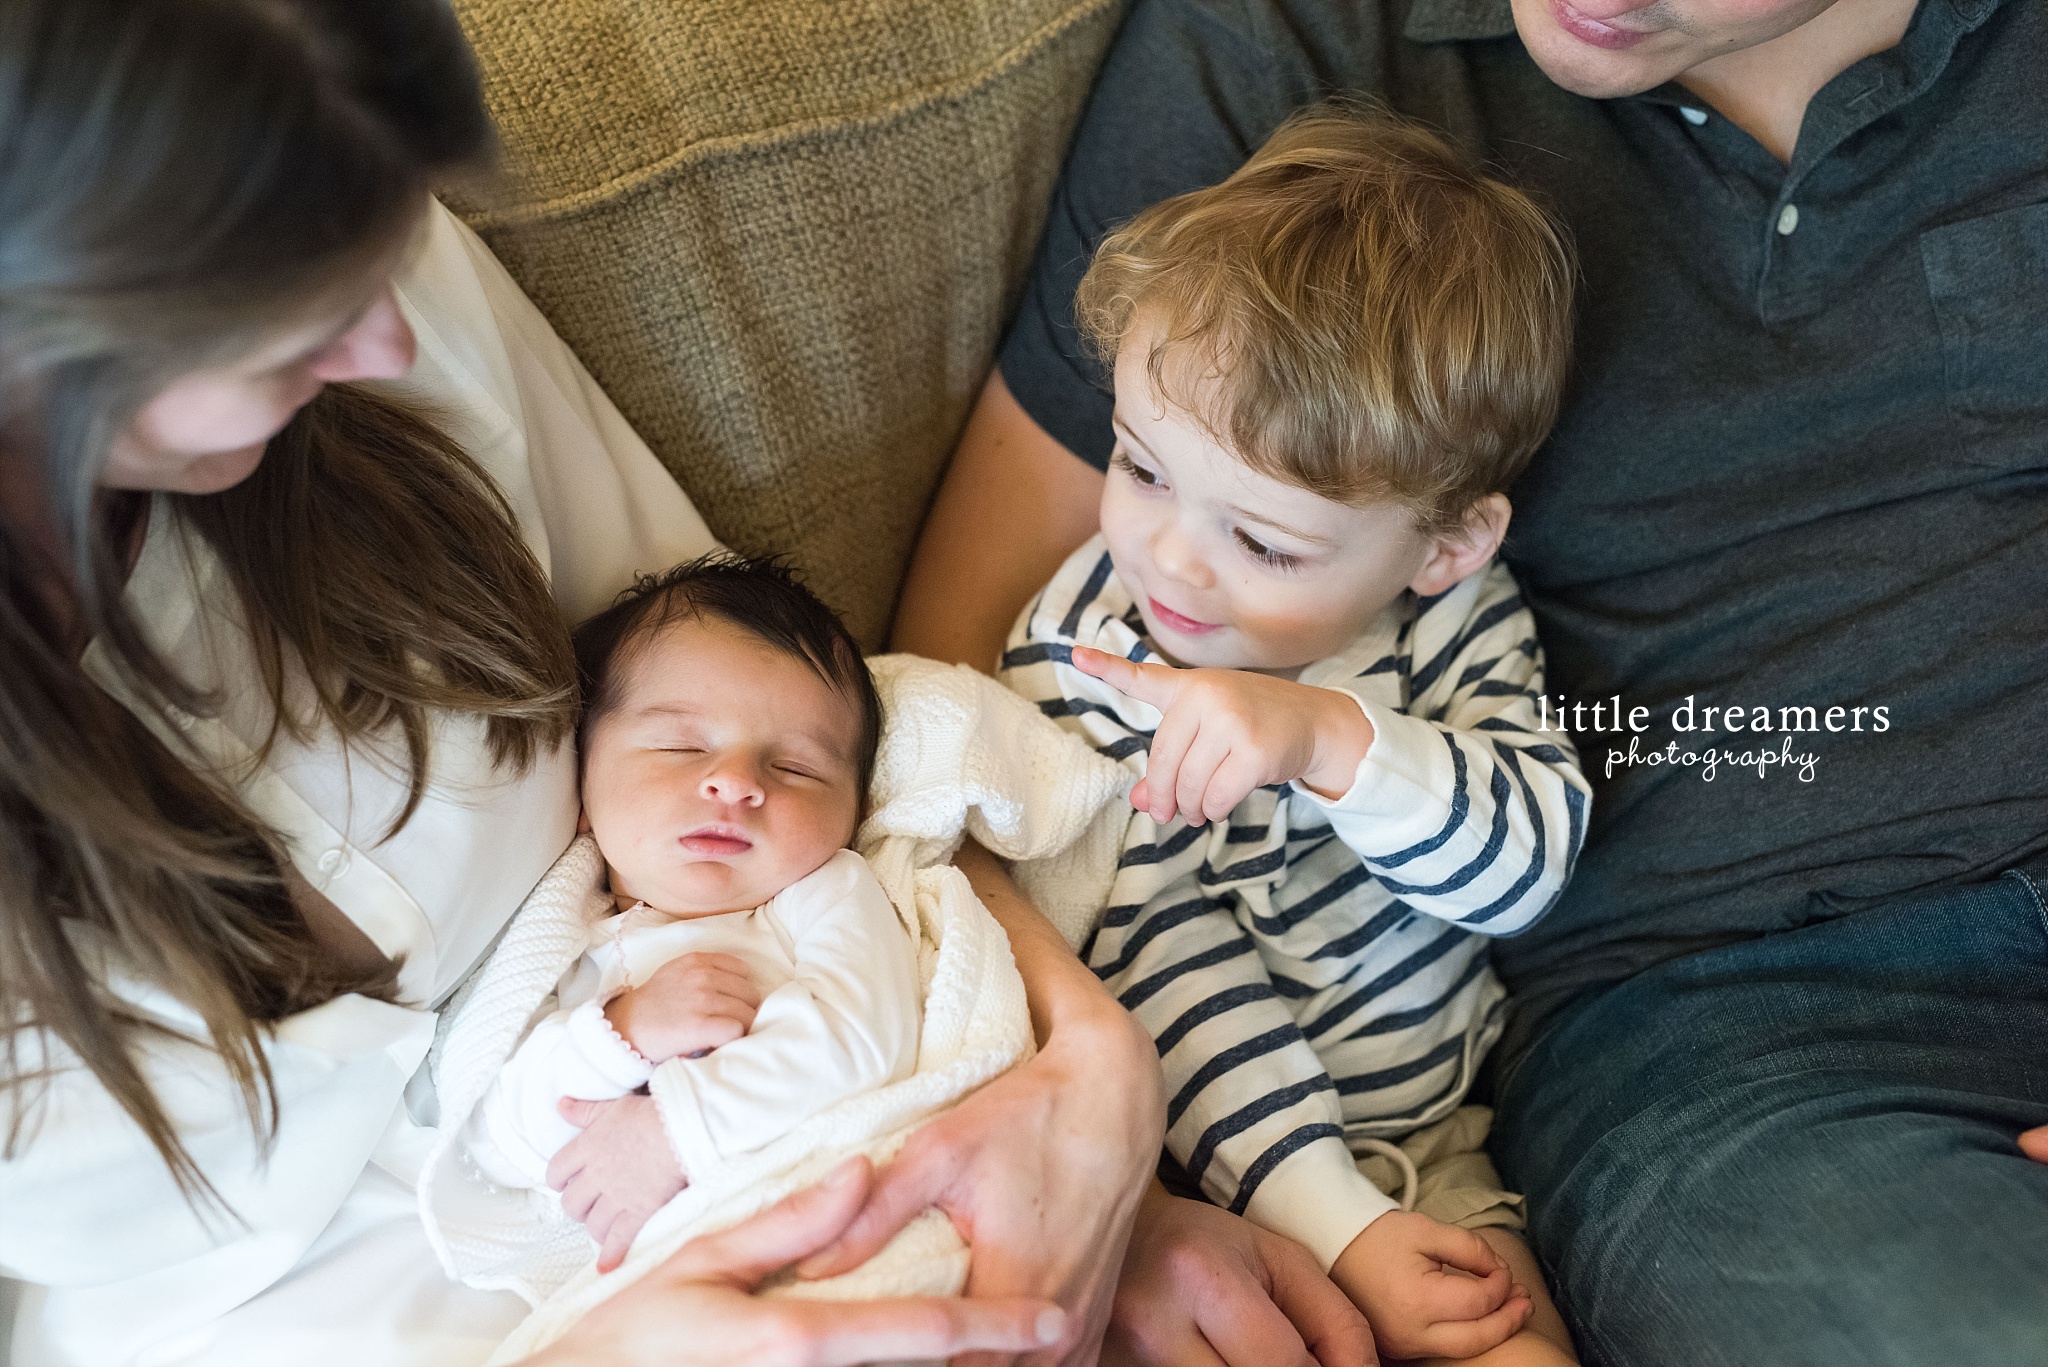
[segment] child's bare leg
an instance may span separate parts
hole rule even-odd
[[[1484,1227],[1475,1232],[1509,1265],[1514,1281],[1526,1287],[1534,1309],[1526,1326],[1510,1339],[1484,1354],[1464,1360],[1432,1359],[1413,1367],[1445,1367],[1454,1362],[1460,1367],[1575,1367],[1577,1360],[1568,1331],[1547,1290],[1539,1264],[1520,1235],[1500,1227]]]

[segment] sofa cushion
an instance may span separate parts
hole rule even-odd
[[[450,195],[691,495],[715,532],[738,549],[788,551],[870,645],[879,643],[919,521],[1016,297],[1071,127],[1119,14],[1120,0],[558,0],[457,0],[505,146],[508,175]]]

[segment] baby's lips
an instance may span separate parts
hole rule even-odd
[[[691,853],[706,857],[734,857],[753,849],[753,841],[737,833],[718,829],[701,829],[682,836],[679,843]]]

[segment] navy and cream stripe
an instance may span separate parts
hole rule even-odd
[[[1347,1141],[1399,1137],[1452,1111],[1462,1100],[1480,1058],[1499,1033],[1506,994],[1487,964],[1484,937],[1523,930],[1556,899],[1584,837],[1589,795],[1568,737],[1536,729],[1544,670],[1532,620],[1507,569],[1497,562],[1433,599],[1404,595],[1340,655],[1308,667],[1301,680],[1354,695],[1375,725],[1376,740],[1351,793],[1331,804],[1289,786],[1252,792],[1225,821],[1198,828],[1132,814],[1108,904],[1083,954],[1158,1043],[1169,1085],[1169,1148],[1214,1200],[1300,1239],[1327,1262],[1379,1207],[1298,1211],[1309,1174],[1354,1173]],[[1157,712],[1071,667],[1071,646],[1083,643],[1140,661],[1160,661],[1098,538],[1073,556],[1019,621],[1003,660],[1004,681],[1104,752],[1142,774]],[[1261,1209],[1260,1192],[1288,1190],[1278,1209]]]

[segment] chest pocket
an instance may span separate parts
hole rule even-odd
[[[1971,433],[2025,437],[2037,464],[2048,465],[2048,439],[2041,426],[2048,421],[2048,202],[2016,208],[1930,230],[1920,238],[1923,264],[1944,350],[1945,379],[1951,409]]]

